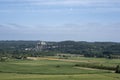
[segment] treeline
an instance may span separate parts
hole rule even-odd
[[[60,46],[57,48],[56,47],[56,51],[61,51],[59,52],[66,53],[77,54],[84,55],[86,57],[102,57],[111,58],[109,59],[115,58],[120,59],[120,43],[110,42],[89,42],[77,41],[79,42],[71,41],[62,41],[64,42],[60,42],[56,43]]]
[[[116,73],[120,73],[120,66],[119,65],[115,66],[107,66],[103,64],[99,64],[87,63],[79,63],[81,64],[76,64],[73,66],[78,67],[83,67],[96,69],[109,70],[114,71]]]
[[[6,56],[19,58],[29,56],[43,56],[47,55],[49,56],[54,55],[58,53],[64,53],[84,55],[86,57],[105,57],[110,59],[115,58],[119,59],[120,57],[120,43],[112,42],[93,42],[77,41],[69,41],[53,42],[45,42],[50,46],[52,47],[48,48],[47,48],[42,51],[37,51],[35,50],[36,46],[39,41],[0,41],[0,57],[6,57]],[[30,50],[26,50],[27,47]]]

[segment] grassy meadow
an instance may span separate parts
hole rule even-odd
[[[71,57],[67,59],[60,59],[56,57],[47,57],[43,58],[39,57],[40,58],[32,58],[28,60],[16,60],[12,59],[5,62],[0,62],[0,80],[120,80],[120,74],[113,73],[115,72],[110,70],[105,70],[99,69],[89,68],[77,66],[74,65],[79,64],[87,63],[99,65],[100,64],[107,66],[114,66],[118,64],[120,64],[120,61],[116,59],[108,60],[110,59],[98,58],[93,58],[75,57]]]

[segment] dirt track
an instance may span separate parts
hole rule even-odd
[[[64,59],[52,58],[47,58],[35,57],[27,57],[27,59],[36,60],[56,60],[60,61],[73,62],[82,62],[89,63],[89,61],[85,61],[75,60]]]

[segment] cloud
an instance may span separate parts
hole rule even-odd
[[[0,33],[7,33],[5,34],[13,33],[18,34],[16,33],[21,33],[21,32],[25,30],[23,29],[27,29],[27,27],[22,25],[10,23],[8,24],[0,24]]]
[[[18,24],[12,23],[8,23],[10,24],[6,24],[10,27],[11,25],[11,27],[16,28],[28,28],[28,26]]]
[[[0,13],[15,13],[19,14],[20,13],[26,13],[30,14],[35,13],[35,14],[42,13],[42,14],[47,13],[53,13],[53,14],[57,13],[66,14],[72,14],[85,13],[83,14],[88,13],[99,13],[97,14],[104,13],[120,13],[120,8],[88,8],[90,9],[85,8],[79,9],[73,8],[70,8],[66,9],[36,9],[38,10],[34,9],[30,9],[18,10],[0,10]]]
[[[120,1],[118,0],[23,0],[28,2],[31,3],[41,5],[90,5],[95,4],[93,5],[98,5],[103,4],[101,5],[108,4],[116,4],[120,3]]]
[[[0,27],[4,27],[1,23],[0,26]]]
[[[1,5],[0,9],[0,13],[12,13],[16,12],[18,13],[22,12],[33,13],[46,13],[51,12],[60,13],[58,12],[71,13],[84,12],[88,13],[86,12],[96,13],[96,12],[100,13],[104,12],[104,13],[108,12],[106,13],[111,12],[120,12],[120,0],[0,0],[0,5]],[[9,8],[7,7],[6,9],[6,6],[9,6]]]
[[[89,7],[108,7],[119,6],[120,2],[119,0],[113,0],[115,1],[111,0],[32,0],[28,1],[28,2],[34,5],[40,5],[53,6],[76,6]]]
[[[35,26],[37,25],[33,26],[20,25],[18,24],[11,23],[9,24],[3,24],[5,25],[1,24],[0,26],[3,26],[1,27],[0,27],[2,31],[5,31],[6,29],[17,33],[26,34],[42,34],[40,33],[45,34],[78,34],[82,32],[82,33],[85,32],[89,32],[87,33],[91,32],[94,33],[98,33],[100,31],[106,33],[104,32],[116,31],[120,30],[120,23],[109,24],[105,25],[100,23],[92,23],[80,24],[82,25],[78,24],[67,24],[59,26],[48,26],[44,25],[43,27],[43,25]]]
[[[67,24],[59,26],[52,26],[40,25],[28,26],[28,24],[26,28],[26,25],[21,25],[12,23],[10,24],[1,24],[0,31],[0,37],[4,35],[6,39],[25,39],[23,38],[28,39],[38,39],[42,38],[40,39],[51,40],[63,40],[67,39],[74,40],[90,40],[94,41],[101,40],[115,40],[113,41],[119,40],[120,42],[119,38],[120,38],[118,34],[119,34],[120,28],[120,23],[107,24],[95,23],[78,24]],[[8,37],[11,36],[10,38]]]
[[[38,5],[44,5],[49,6],[53,5],[57,6],[61,5],[70,6],[81,6],[79,5],[86,6],[117,6],[114,4],[118,4],[119,7],[120,1],[120,0],[0,0],[1,3],[6,3],[14,5],[12,4],[16,5],[14,4],[21,4],[25,5],[23,4],[29,5],[27,4]]]

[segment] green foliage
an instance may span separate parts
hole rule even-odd
[[[113,58],[120,59],[120,57],[115,56],[117,55],[120,55],[120,43],[110,42],[88,42],[78,41],[80,42],[70,41],[54,42],[47,42],[47,44],[50,44],[49,48],[44,49],[41,53],[41,51],[35,51],[35,48],[38,41],[0,41],[0,56],[12,57],[15,58],[19,56],[32,56],[36,57],[43,56],[53,56],[57,53],[59,52],[60,53],[65,53],[84,55],[86,57],[101,57],[99,58],[103,57],[112,59]],[[25,50],[26,48],[30,48],[30,50]]]
[[[120,66],[118,65],[117,64],[115,71],[116,73],[120,73]]]
[[[82,67],[93,68],[98,69],[111,70],[115,70],[115,67],[107,66],[100,64],[102,65],[90,63],[81,63],[79,64],[75,64],[76,67]]]
[[[4,62],[8,60],[8,58],[6,57],[0,57],[0,62]]]

